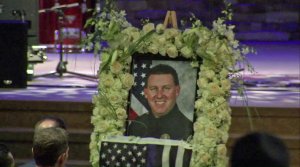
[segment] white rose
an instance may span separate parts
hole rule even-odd
[[[99,110],[99,115],[101,115],[103,117],[110,116],[111,114],[111,112],[109,108],[102,106],[101,107]]]
[[[208,71],[203,71],[202,76],[203,74],[203,78],[204,77],[211,80],[215,77],[215,72],[211,70],[206,70]]]
[[[148,47],[148,51],[153,54],[157,54],[159,49],[157,48],[159,47],[154,44],[152,44]]]
[[[122,81],[121,83],[120,79],[116,78],[114,81],[114,82],[111,86],[112,89],[118,91],[121,89],[122,89]]]
[[[200,111],[203,107],[205,105],[205,101],[203,99],[199,99],[195,101],[195,107],[197,110],[198,111],[199,110]]]
[[[101,111],[102,107],[101,109],[102,106],[107,106],[107,101],[104,95],[102,94],[98,94],[99,96],[97,103],[94,104],[97,105],[98,105]],[[106,94],[106,93],[108,89],[102,89],[98,91],[105,92],[104,94]]]
[[[216,161],[216,166],[214,167],[223,167],[230,166],[228,164],[229,158],[226,156],[222,156],[224,157],[218,157]]]
[[[212,106],[213,107],[209,107],[209,110],[205,113],[208,119],[209,118],[211,120],[213,120],[213,122],[216,122],[212,119],[215,119],[217,116],[217,112],[216,108]]]
[[[229,72],[227,69],[223,68],[220,73],[220,77],[224,79],[224,78],[228,78]]]
[[[96,141],[98,138],[98,136],[97,138],[98,134],[94,132],[92,132],[91,135],[91,139],[92,141]]]
[[[204,128],[201,122],[197,121],[194,123],[194,124],[193,128],[195,132],[200,132],[204,130]],[[194,139],[196,137],[194,134]]]
[[[119,105],[122,101],[122,95],[121,97],[120,92],[116,91],[111,91],[107,96],[110,103],[115,106],[115,105]]]
[[[221,110],[218,115],[219,118],[220,116],[220,119],[226,122],[229,122],[231,118],[230,114],[229,113],[229,112],[222,110]]]
[[[119,120],[125,120],[127,118],[127,114],[125,109],[121,108],[117,108],[116,113],[118,121]]]
[[[133,32],[132,34],[131,32],[132,39],[133,37],[133,42],[138,40],[140,37],[140,33],[138,32]]]
[[[212,96],[210,91],[208,90],[203,90],[201,96],[202,94],[202,98],[209,100],[211,100]]]
[[[161,47],[162,44],[164,46],[166,43],[166,38],[163,36],[159,36],[156,38],[158,43]]]
[[[168,28],[170,29],[166,29],[164,34],[167,39],[173,38],[177,36],[179,33],[178,29],[172,28]]]
[[[200,161],[205,164],[208,164],[211,160],[211,156],[207,153],[202,153],[204,154],[200,155]]]
[[[100,119],[100,122],[102,120],[100,116],[92,116],[91,119],[91,123],[94,124],[98,123]]]
[[[226,146],[225,144],[219,144],[217,147],[217,152],[218,156],[223,156],[221,157],[226,156],[227,151]]]
[[[147,23],[147,24],[143,26],[143,30],[146,34],[147,33],[155,29],[155,27],[153,23]]]
[[[166,53],[170,56],[168,57],[175,58],[178,56],[178,52],[176,47],[174,45],[170,45],[170,47],[169,45],[166,51]]]
[[[160,47],[159,50],[159,54],[163,56],[166,56],[166,51],[165,47]]]
[[[206,52],[208,53],[212,52],[210,53],[216,53],[218,49],[218,47],[219,49],[221,45],[221,41],[216,38],[215,38],[211,40],[207,43],[206,48]]]
[[[207,40],[211,38],[212,32],[209,30],[207,29],[209,28],[203,27],[201,29],[200,27],[199,34],[199,44],[203,43],[201,42],[206,42]]]
[[[200,88],[206,88],[208,85],[208,80],[205,78],[201,78],[197,80],[197,86]]]
[[[180,50],[180,51],[183,56],[183,57],[187,58],[191,58],[193,56],[193,52],[192,49],[187,46],[186,46],[184,47]]]
[[[100,76],[100,86],[102,83],[105,87],[109,87],[114,83],[114,79],[112,75],[110,74],[101,73]]]
[[[160,25],[159,23],[156,27],[156,32],[159,34],[163,33],[165,29],[164,25],[160,23]]]
[[[121,80],[123,84],[123,85],[126,89],[130,89],[134,83],[134,78],[132,74],[126,73],[121,76]]]
[[[93,111],[93,115],[100,116],[103,118],[107,116],[110,116],[111,114],[111,112],[109,108],[105,107],[105,105],[107,106],[107,102],[105,102],[106,104],[104,105],[100,105],[94,108]]]
[[[182,39],[179,37],[175,37],[175,42],[174,43],[177,48],[180,49],[183,47]]]
[[[218,139],[214,138],[210,138],[205,135],[203,139],[203,145],[207,148],[209,148],[207,149],[215,147],[216,143]]]
[[[204,48],[199,46],[196,50],[196,54],[201,57],[202,56],[205,54],[205,49]]]
[[[117,61],[116,61],[113,63],[112,64],[110,67],[111,72],[115,74],[119,74],[122,70],[123,69],[123,65]]]
[[[190,39],[188,38],[196,34],[198,31],[196,28],[188,28],[190,29],[185,29],[183,33],[184,39],[186,41],[188,41]]]
[[[120,93],[119,91],[121,97],[122,97],[124,103],[122,104],[126,106],[127,106],[127,103],[129,91],[125,89],[121,90],[120,89]]]
[[[225,98],[223,97],[217,97],[215,100],[214,105],[219,108],[224,106],[228,106],[226,105],[228,104]]]
[[[124,120],[116,120],[118,121],[114,121],[115,126],[119,129],[120,129],[120,128],[124,130],[124,124],[125,124]],[[120,135],[118,131],[117,133]]]
[[[99,115],[100,113],[100,109],[96,104],[93,110],[93,115]]]
[[[221,94],[222,92],[222,91],[218,84],[214,83],[210,83],[208,86],[209,90],[213,96],[217,96]]]
[[[228,132],[228,130],[224,130],[226,131],[223,131],[221,138],[221,140],[223,143],[227,143],[229,137]],[[229,128],[228,127],[228,129],[229,129]]]
[[[222,90],[227,91],[229,91],[231,87],[231,83],[229,79],[225,79],[221,81],[221,84]]]
[[[104,133],[102,132],[107,132],[111,127],[111,123],[108,121],[103,121],[105,120],[101,121],[101,123],[94,124],[95,128],[94,131],[97,132]]]
[[[207,127],[205,131],[205,136],[209,138],[212,138],[217,139],[218,137],[218,131],[215,127],[209,126],[211,127]]]

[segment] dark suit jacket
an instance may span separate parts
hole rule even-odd
[[[148,113],[144,114],[139,117],[129,125],[128,134],[129,135],[133,136],[146,137],[150,137],[161,138],[161,136],[167,134],[169,137],[169,139],[180,140],[185,140],[190,136],[193,134],[193,123],[187,118],[183,115],[176,104],[172,110],[166,115],[159,118],[155,118],[152,113]]]

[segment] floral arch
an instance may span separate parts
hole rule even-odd
[[[199,19],[191,16],[191,20],[192,26],[182,31],[174,28],[166,28],[161,24],[155,25],[149,22],[144,25],[142,29],[131,26],[126,20],[124,11],[120,11],[114,10],[114,1],[107,0],[104,8],[101,13],[95,13],[93,17],[87,21],[87,26],[93,26],[95,31],[87,35],[87,37],[84,42],[88,49],[94,49],[94,53],[101,56],[101,63],[99,71],[99,77],[98,94],[94,96],[93,101],[94,107],[91,119],[94,129],[91,135],[90,150],[90,160],[93,167],[99,167],[99,141],[109,136],[122,135],[125,131],[125,125],[127,117],[128,96],[134,79],[130,71],[131,56],[136,52],[158,54],[175,58],[179,56],[192,60],[191,67],[198,68],[201,74],[197,80],[198,87],[196,101],[195,99],[196,119],[194,123],[194,135],[192,140],[187,142],[193,147],[193,152],[190,166],[197,167],[210,167],[212,166],[223,167],[227,166],[228,159],[226,155],[227,151],[225,145],[229,137],[228,133],[231,122],[231,111],[228,100],[232,83],[236,84],[240,92],[242,92],[242,80],[235,73],[241,68],[248,65],[245,58],[250,49],[244,46],[240,46],[238,41],[235,39],[233,30],[234,26],[225,24],[226,21],[231,19],[230,4],[226,4],[227,8],[223,11],[224,17],[221,17],[214,21],[211,29],[204,26]],[[199,57],[203,60],[201,64],[197,61]]]

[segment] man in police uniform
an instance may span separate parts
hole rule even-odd
[[[129,125],[128,134],[130,135],[142,137],[151,137],[169,139],[182,140],[186,140],[192,135],[193,127],[193,123],[189,119],[185,117],[179,109],[177,105],[176,100],[179,95],[180,91],[179,79],[177,73],[173,68],[168,65],[160,64],[150,69],[150,70],[146,77],[146,83],[144,87],[144,95],[150,107],[151,112],[144,114],[140,116]]]

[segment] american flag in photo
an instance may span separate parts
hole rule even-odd
[[[152,67],[152,61],[150,60],[135,60],[133,66],[134,83],[131,94],[131,101],[129,113],[129,120],[134,120],[136,117],[148,112],[150,107],[149,106],[146,99],[145,99],[143,90],[146,83],[146,76],[149,71]]]

